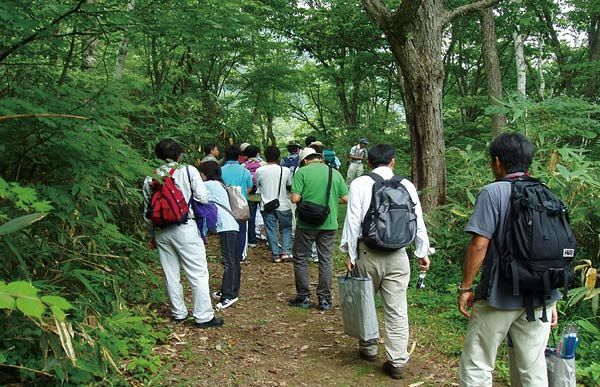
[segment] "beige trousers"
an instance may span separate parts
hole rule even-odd
[[[349,166],[348,166],[346,183],[349,186],[355,178],[362,176],[364,173],[364,168],[362,164],[363,163],[356,163],[350,162]]]
[[[460,362],[460,385],[472,387],[485,386],[492,386],[493,380],[492,375],[496,358],[497,350],[508,334],[512,339],[514,350],[509,351],[515,357],[511,359],[511,386],[548,387],[545,357],[544,353],[550,330],[550,322],[543,323],[539,318],[533,322],[527,322],[525,308],[513,310],[502,310],[494,308],[485,300],[475,302],[473,306]],[[543,309],[539,308],[535,312],[536,317],[540,317]],[[547,309],[547,317],[551,316],[552,304]]]
[[[359,246],[359,255],[356,265],[359,276],[371,278],[374,288],[374,294],[380,292],[383,306],[384,318],[385,347],[387,360],[395,367],[404,367],[409,359],[408,349],[409,328],[406,293],[410,277],[410,269],[409,260],[405,249],[388,252],[370,249],[361,242]],[[371,341],[359,341],[359,350],[368,355],[376,355],[378,348],[378,340]]]

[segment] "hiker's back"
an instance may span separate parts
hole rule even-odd
[[[395,176],[387,180],[376,173],[371,173],[367,176],[374,181],[369,208],[362,223],[362,234],[365,244],[371,248],[381,250],[397,250],[407,246],[415,240],[417,229],[417,216],[415,210],[416,204],[413,200],[408,190],[403,184],[404,178],[400,176]]]

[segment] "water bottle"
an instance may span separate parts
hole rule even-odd
[[[574,323],[570,323],[564,330],[557,348],[557,352],[560,357],[564,359],[574,359],[576,350],[578,344],[577,327]]]
[[[424,271],[420,271],[418,277],[417,283],[416,284],[416,288],[419,289],[424,289],[425,287],[424,281],[426,276],[426,272]]]
[[[425,271],[419,271],[418,280],[417,278],[416,288],[419,289],[423,289],[425,288],[425,284],[424,283],[427,272]],[[428,253],[428,255],[431,255],[435,253],[435,249],[434,247],[430,247]]]

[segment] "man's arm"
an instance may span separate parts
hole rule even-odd
[[[345,195],[341,197],[340,196],[339,203],[344,204],[348,202],[348,195]]]
[[[473,235],[473,236],[467,247],[466,255],[463,268],[463,277],[459,288],[466,289],[471,288],[484,260],[489,243],[489,239],[480,235]],[[470,319],[470,312],[466,309],[471,307],[473,300],[473,291],[468,291],[460,293],[459,292],[458,303],[459,312]]]

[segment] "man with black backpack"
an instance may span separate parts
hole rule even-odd
[[[473,213],[466,227],[472,238],[467,248],[462,280],[458,288],[458,307],[460,312],[470,319],[460,362],[460,382],[462,386],[491,386],[497,348],[508,335],[514,347],[514,356],[511,360],[516,369],[511,369],[511,385],[536,386],[548,386],[544,353],[551,326],[557,322],[555,303],[560,297],[558,289],[568,287],[572,276],[572,263],[575,253],[575,242],[564,205],[540,182],[528,176],[528,170],[535,152],[535,147],[526,137],[518,133],[503,133],[496,137],[490,146],[491,168],[497,180],[485,186],[478,196]],[[481,267],[483,273],[475,290],[472,286]]]
[[[378,144],[369,149],[368,160],[373,173],[357,177],[350,185],[347,211],[341,241],[340,249],[348,254],[346,268],[363,278],[368,277],[373,281],[374,293],[379,291],[383,302],[386,360],[382,368],[391,378],[398,379],[402,377],[403,369],[409,361],[408,344],[409,330],[406,293],[410,277],[410,266],[405,247],[415,241],[415,254],[418,259],[419,271],[425,272],[429,269],[429,241],[416,188],[410,181],[399,176],[394,176],[395,150],[390,144]],[[377,360],[378,339],[366,341],[359,340],[359,354],[363,359],[373,362]]]
[[[204,244],[190,208],[192,198],[201,203],[208,203],[208,193],[198,171],[194,166],[178,164],[182,151],[181,145],[171,139],[164,139],[155,146],[155,156],[167,163],[156,170],[156,177],[146,177],[143,187],[147,223],[151,228],[152,237],[148,244],[149,249],[158,248],[159,255],[171,308],[172,319],[176,322],[185,322],[188,317],[188,310],[185,304],[183,290],[180,280],[180,269],[183,268],[192,290],[193,316],[197,327],[202,328],[217,327],[223,325],[223,319],[215,316],[212,308],[209,287],[209,275]]]

